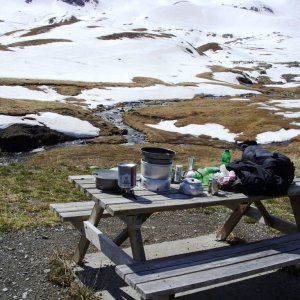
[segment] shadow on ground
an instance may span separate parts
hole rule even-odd
[[[225,285],[219,285],[209,289],[200,289],[190,294],[177,294],[175,299],[182,300],[197,300],[201,299],[210,300],[251,300],[255,299],[258,300],[262,299],[267,300],[281,300],[300,299],[300,275],[284,270],[280,270],[257,277],[248,278],[241,281],[235,282]],[[120,300],[129,300],[140,299],[137,294],[134,293],[125,283],[114,271],[114,266],[105,266],[97,269],[87,266],[82,270],[77,272],[78,278],[85,284],[93,288],[98,292],[102,292],[103,300],[113,299]]]

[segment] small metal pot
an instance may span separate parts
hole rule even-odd
[[[200,180],[192,178],[185,178],[181,183],[179,189],[180,192],[187,195],[191,195],[193,196],[200,195],[203,191],[203,187]]]
[[[95,175],[96,188],[103,190],[108,190],[115,191],[119,190],[118,181],[118,171],[114,170],[108,170],[102,169],[104,170],[98,170],[93,172],[94,177]]]

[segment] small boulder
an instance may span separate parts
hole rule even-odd
[[[44,126],[32,126],[28,125],[14,124],[4,129],[0,130],[0,147],[1,151],[6,152],[16,152],[29,151],[36,148],[43,146],[50,145],[55,145],[55,144],[73,140],[76,138],[68,136]]]
[[[241,75],[242,76],[237,76],[236,78],[240,83],[245,84],[253,84],[253,83],[250,78],[249,78],[245,76]]]

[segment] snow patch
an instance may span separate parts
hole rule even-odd
[[[12,125],[16,124],[29,125],[33,126],[36,125],[41,126],[45,126],[62,133],[66,135],[78,138],[82,138],[95,137],[99,135],[100,129],[95,127],[88,122],[79,119],[74,117],[62,115],[56,113],[48,112],[43,112],[36,114],[28,114],[22,117],[14,116],[0,115],[0,129],[4,129]]]
[[[272,100],[268,102],[272,104],[273,104],[277,107],[286,108],[300,108],[300,99],[295,99],[297,100]]]
[[[61,101],[65,99],[66,97],[59,94],[54,90],[51,88],[47,86],[41,86],[42,90],[43,91],[34,90],[30,89],[20,86],[0,86],[0,98],[17,99],[31,100],[46,101]]]
[[[300,134],[300,130],[296,129],[290,129],[286,130],[284,129],[280,129],[280,130],[272,132],[271,131],[258,134],[256,137],[256,139],[257,143],[262,144],[266,144],[274,142],[282,142],[290,140],[290,139],[295,137]]]
[[[232,133],[227,129],[223,126],[219,124],[209,123],[201,125],[195,124],[190,124],[182,127],[178,127],[174,124],[178,121],[176,120],[172,120],[168,121],[162,121],[157,124],[144,124],[147,126],[164,131],[175,132],[182,134],[188,134],[196,136],[204,135],[219,139],[220,140],[224,140],[230,142],[234,142],[238,134]]]

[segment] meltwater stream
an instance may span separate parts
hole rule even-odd
[[[157,105],[165,106],[169,103],[165,101],[159,101],[159,103],[151,101],[136,101],[134,102],[126,102],[122,103],[122,106],[113,106],[112,108],[108,108],[102,111],[96,112],[95,114],[101,117],[107,121],[113,123],[117,127],[124,130],[125,135],[128,144],[140,144],[147,143],[147,139],[144,134],[134,129],[127,125],[123,121],[123,115],[124,113],[135,109]]]
[[[164,106],[168,105],[168,101],[136,101],[134,102],[125,102],[120,105],[118,105],[111,107],[107,107],[102,111],[95,112],[95,116],[96,115],[100,116],[107,121],[113,124],[120,129],[124,131],[124,135],[126,138],[128,144],[142,144],[147,143],[147,139],[145,134],[134,129],[127,125],[123,121],[123,115],[124,113],[135,109],[152,106],[158,106],[156,105]],[[73,141],[50,146],[47,146],[27,152],[2,153],[0,152],[0,165],[8,165],[17,163],[21,163],[27,160],[31,157],[36,153],[45,150],[54,148],[65,147],[69,147],[81,145],[85,145],[85,140],[78,139]]]

